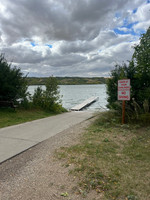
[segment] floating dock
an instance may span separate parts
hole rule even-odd
[[[99,98],[100,97],[92,97],[86,100],[80,104],[75,106],[72,108],[70,109],[73,111],[79,111],[89,106],[93,103],[97,101]]]

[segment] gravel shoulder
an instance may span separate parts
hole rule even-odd
[[[35,146],[13,158],[5,162],[0,165],[0,200],[61,200],[65,199],[76,200],[80,200],[84,199],[72,189],[77,186],[77,179],[71,175],[69,175],[69,168],[65,168],[63,165],[63,161],[54,159],[54,154],[55,150],[63,146],[69,146],[79,142],[80,136],[86,129],[91,123],[95,119],[91,119],[85,121],[66,130]],[[100,195],[98,196],[95,192],[91,191],[86,198],[87,200],[96,200],[101,199]],[[62,197],[61,194],[66,192],[68,193],[68,197]]]

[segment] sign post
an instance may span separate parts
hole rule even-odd
[[[126,123],[125,122],[125,100],[123,100],[122,103],[122,124]]]
[[[118,100],[122,100],[122,124],[126,123],[125,122],[125,102],[126,100],[130,100],[130,79],[121,79],[123,80],[118,80]]]

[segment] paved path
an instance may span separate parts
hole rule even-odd
[[[70,127],[90,118],[93,116],[93,112],[81,111],[79,112],[70,112],[38,120],[33,121],[18,125],[16,125],[4,128],[0,128],[0,163],[22,152],[39,143],[47,139],[56,134],[61,132]]]

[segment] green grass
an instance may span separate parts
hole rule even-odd
[[[33,109],[29,110],[21,109],[17,108],[15,111],[12,109],[8,109],[6,108],[2,109],[1,107],[0,112],[0,128],[9,126],[18,124],[34,120],[50,116],[54,115],[54,114],[38,109]]]
[[[114,199],[119,200],[146,200],[150,199],[149,193],[150,179],[150,126],[143,127],[138,125],[120,125],[119,120],[114,113],[106,112],[108,113],[102,113],[92,126],[91,125],[81,138],[81,142],[79,144],[72,146],[68,148],[61,148],[56,154],[58,159],[64,159],[66,167],[73,163],[74,168],[69,172],[79,178],[79,183],[77,188],[78,192],[85,196],[91,190],[95,190],[99,193],[103,194],[102,200],[110,200]]]

